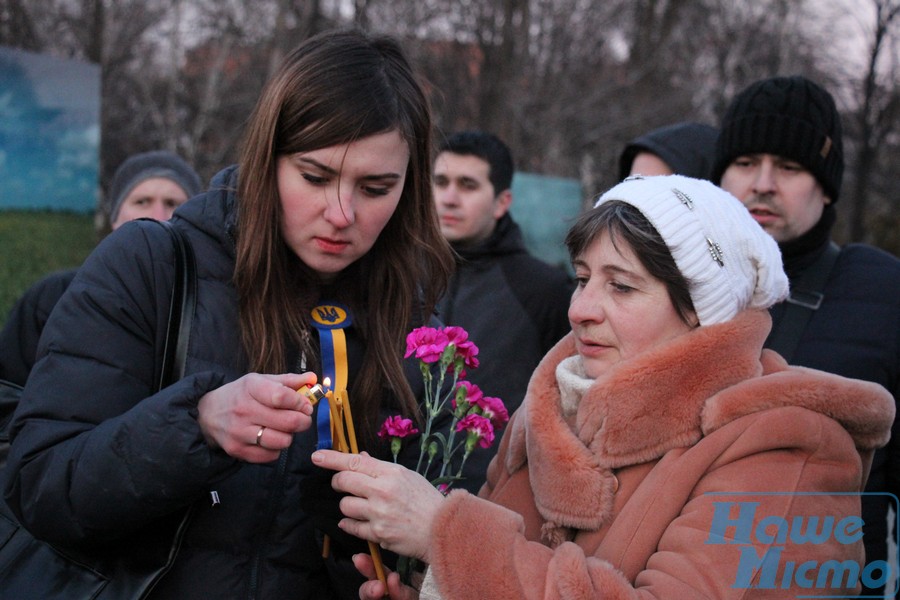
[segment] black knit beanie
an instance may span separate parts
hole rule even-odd
[[[123,162],[115,172],[108,194],[108,216],[110,224],[115,221],[124,200],[131,191],[145,180],[158,177],[171,180],[181,187],[189,198],[200,192],[202,188],[202,183],[201,179],[191,166],[176,154],[166,151],[151,151],[133,155]]]
[[[832,96],[817,84],[802,76],[775,77],[755,82],[738,94],[727,109],[720,128],[712,177],[712,182],[720,183],[722,174],[734,159],[742,155],[758,153],[774,154],[796,161],[813,174],[833,203],[838,200],[843,174],[843,157],[841,121]]]

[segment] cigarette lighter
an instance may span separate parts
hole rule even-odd
[[[304,394],[310,401],[312,405],[315,405],[318,401],[326,396],[326,393],[322,385],[317,383],[311,388],[305,385],[298,389],[298,393]]]

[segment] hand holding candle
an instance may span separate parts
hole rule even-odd
[[[332,439],[334,443],[334,449],[343,453],[359,454],[359,452],[348,394],[347,390],[341,390],[335,395],[331,390],[325,391],[330,385],[330,379],[326,376],[322,382],[324,386],[317,384],[312,387],[304,386],[297,391],[306,395],[315,406],[322,398],[326,398],[331,418]],[[386,578],[379,547],[376,543],[369,540],[368,544],[375,571],[379,580],[387,587]],[[326,536],[322,553],[327,556],[330,546],[330,539]]]
[[[340,508],[345,517],[338,523],[342,530],[355,536],[379,543],[388,550],[426,562],[430,562],[432,546],[430,537],[433,523],[444,501],[444,496],[423,476],[400,465],[376,459],[363,453],[357,455],[328,450],[319,450],[312,454],[313,463],[320,467],[339,472],[332,478],[332,488],[350,495],[341,499]]]

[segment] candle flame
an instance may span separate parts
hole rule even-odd
[[[323,383],[323,387],[328,388],[331,386],[331,382],[330,378],[326,376],[323,380],[322,383]]]

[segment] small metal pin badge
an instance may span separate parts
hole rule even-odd
[[[673,187],[672,191],[674,194],[688,209],[693,210],[693,202],[688,195],[681,191]]]
[[[707,237],[706,239],[710,253],[713,259],[720,267],[724,267],[724,259],[723,261],[724,254],[720,246],[714,241]]]
[[[638,180],[642,180],[646,177],[640,174],[632,174],[634,175],[630,175],[623,180],[624,181]]]

